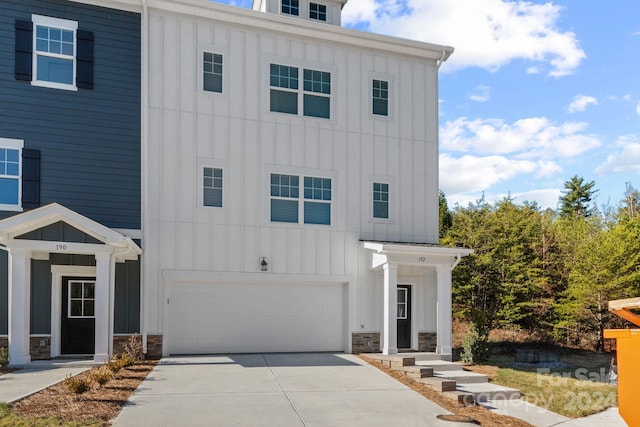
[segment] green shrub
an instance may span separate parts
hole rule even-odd
[[[487,360],[486,359],[488,354],[488,339],[486,333],[481,332],[481,328],[477,327],[476,323],[472,323],[469,331],[463,342],[463,350],[461,354],[461,360],[466,364],[477,364]]]
[[[121,356],[120,361],[119,361],[122,367],[125,368],[133,365],[136,363],[136,359],[135,359],[131,357],[126,353],[122,353]]]
[[[69,390],[77,395],[83,394],[91,389],[90,382],[82,378],[77,377],[73,377],[70,375],[65,378],[64,382],[66,386]]]
[[[3,347],[0,347],[0,367],[7,367],[10,361],[10,357],[7,350]]]
[[[103,366],[96,370],[92,374],[92,380],[101,386],[105,384],[114,377],[114,373],[107,366]]]
[[[123,366],[121,362],[121,360],[116,357],[115,356],[112,360],[105,362],[105,364],[106,368],[110,370],[111,372],[115,374],[116,373],[123,368]]]

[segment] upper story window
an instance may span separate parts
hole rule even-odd
[[[373,182],[373,218],[380,219],[389,219],[389,184],[385,183],[379,183]]]
[[[327,9],[326,5],[324,5],[316,3],[310,3],[309,8],[309,15],[310,19],[313,19],[322,21],[326,21],[327,19]]]
[[[25,81],[30,81],[32,85],[66,90],[93,89],[93,33],[89,31],[78,29],[78,23],[74,21],[38,15],[33,14],[32,21],[15,20],[15,79]]]
[[[223,58],[221,54],[216,54],[207,52],[203,52],[203,90],[213,92],[222,93],[223,69],[222,64]]]
[[[298,16],[299,14],[299,0],[282,0],[281,7],[281,13],[286,14]]]
[[[203,167],[203,205],[211,207],[223,207],[223,170],[219,168]]]
[[[303,218],[303,224],[314,224],[331,225],[331,214],[332,186],[330,178],[302,176],[303,188],[302,199],[300,195],[300,175],[271,174],[270,190],[271,202],[271,222],[280,222],[299,223],[299,218]]]
[[[76,57],[76,38],[77,22],[41,16],[33,15],[34,32],[33,81],[46,86],[67,89],[75,89]]]
[[[21,180],[22,170],[22,162],[21,164],[22,155],[23,141],[10,139],[0,138],[0,210],[21,210],[21,195],[22,184]]]
[[[381,80],[375,80],[374,78],[372,88],[372,113],[376,115],[388,116],[388,107],[389,95],[388,82]]]
[[[300,96],[302,95],[303,115],[322,118],[330,118],[331,73],[327,72],[308,69],[303,69],[303,90],[299,91],[299,68],[276,64],[270,64],[270,111],[299,115]]]

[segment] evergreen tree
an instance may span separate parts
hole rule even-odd
[[[439,236],[441,240],[444,237],[447,231],[452,225],[452,214],[448,207],[446,197],[444,192],[440,190],[439,193]]]
[[[595,182],[591,181],[585,184],[584,178],[574,175],[569,181],[565,181],[564,186],[565,190],[560,198],[560,216],[565,217],[573,216],[584,217],[590,216],[594,213],[595,209],[589,205],[597,190],[594,190]]]

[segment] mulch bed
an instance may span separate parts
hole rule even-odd
[[[12,405],[13,412],[19,415],[30,417],[54,417],[69,421],[86,421],[99,419],[106,422],[117,416],[128,399],[157,363],[157,360],[145,360],[127,368],[121,369],[111,380],[101,387],[95,387],[83,394],[77,396],[66,387],[63,381],[17,402]],[[88,379],[93,371],[100,368],[95,367],[79,375],[76,377]]]
[[[408,377],[403,373],[389,369],[364,356],[358,356],[363,360],[419,393],[428,399],[455,415],[466,417],[475,420],[480,426],[511,427],[533,427],[531,424],[519,419],[494,413],[480,406],[466,406],[442,394],[423,384]]]

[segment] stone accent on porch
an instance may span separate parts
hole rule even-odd
[[[435,352],[437,347],[437,333],[425,332],[419,332],[418,335],[418,352]]]
[[[149,334],[147,337],[147,348],[146,357],[150,359],[160,359],[162,356],[162,349],[163,335],[153,335]]]
[[[46,360],[51,359],[51,340],[49,336],[30,336],[30,352],[31,360]]]
[[[369,353],[376,352],[380,351],[380,332],[369,332],[367,333],[352,333],[352,353],[356,354],[361,353]]]

